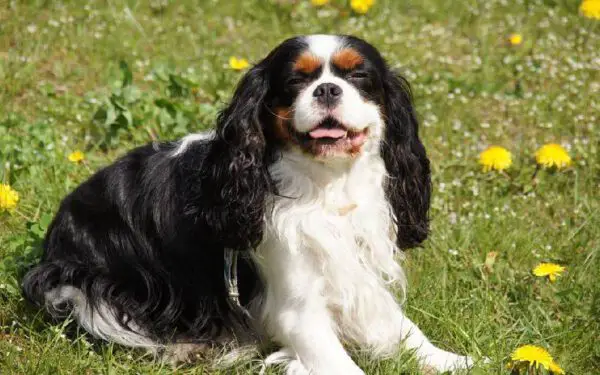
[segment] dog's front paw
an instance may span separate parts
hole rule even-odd
[[[285,374],[288,375],[309,375],[312,373],[304,367],[300,360],[294,359],[289,362],[286,367]]]
[[[276,365],[281,365],[285,366],[285,375],[312,375],[310,371],[306,368],[291,349],[287,348],[283,348],[276,352],[270,354],[265,360],[262,368],[258,375],[264,375],[267,368],[268,367]]]
[[[267,368],[274,365],[284,365],[285,369],[284,373],[287,375],[366,375],[350,358],[338,361],[334,361],[330,360],[323,363],[318,363],[311,366],[306,366],[290,348],[283,348],[278,351],[271,354],[265,359],[262,368],[258,375],[264,375]]]
[[[439,349],[436,349],[435,351],[421,358],[421,366],[425,373],[438,372],[442,372],[462,370],[471,368],[474,363],[473,359],[467,356],[463,356],[459,355]]]

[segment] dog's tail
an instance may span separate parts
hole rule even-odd
[[[28,272],[23,279],[22,288],[24,296],[35,305],[48,311],[54,319],[63,319],[71,316],[87,331],[95,337],[131,347],[142,347],[153,348],[161,345],[151,338],[149,333],[143,331],[136,322],[114,306],[107,303],[100,295],[110,293],[110,283],[103,283],[103,276],[86,266],[75,262],[61,261],[43,262]]]

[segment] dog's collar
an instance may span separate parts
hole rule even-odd
[[[238,253],[231,249],[226,248],[224,255],[224,275],[226,284],[228,289],[228,293],[230,298],[237,306],[242,307],[239,300],[239,294],[237,276],[237,261]]]

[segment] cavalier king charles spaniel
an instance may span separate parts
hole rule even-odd
[[[403,292],[406,279],[398,262],[403,250],[420,244],[427,236],[431,184],[429,160],[418,136],[418,124],[407,81],[392,72],[378,51],[371,44],[352,36],[314,35],[287,39],[244,75],[229,105],[219,114],[214,131],[189,135],[176,142],[154,143],[135,149],[88,179],[63,200],[45,238],[42,262],[27,273],[22,286],[27,298],[57,317],[71,316],[94,337],[132,347],[144,347],[163,353],[173,349],[239,343],[275,342],[280,349],[266,357],[266,364],[285,363],[287,374],[343,375],[364,374],[344,349],[344,342],[367,350],[375,356],[393,355],[401,344],[414,351],[422,366],[444,371],[471,367],[472,359],[436,348],[403,313],[392,287]]]

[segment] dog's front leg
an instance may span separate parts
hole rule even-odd
[[[398,322],[400,326],[401,339],[407,349],[414,349],[422,368],[432,368],[440,372],[443,372],[470,368],[473,364],[473,360],[469,357],[460,355],[445,351],[435,346],[430,342],[419,328],[402,313],[398,314]]]
[[[403,344],[406,349],[413,350],[422,368],[432,369],[442,372],[469,368],[473,362],[471,358],[442,350],[433,345],[416,325],[405,315],[392,294],[382,287],[381,289],[365,290],[371,293],[361,295],[358,300],[361,313],[354,315],[354,319],[346,321],[346,325],[360,328],[355,338],[362,346],[371,348],[376,357],[393,355],[399,344]],[[360,316],[370,317],[361,321]]]
[[[287,375],[364,375],[363,371],[355,364],[344,348],[335,330],[335,326],[324,295],[326,286],[323,278],[301,254],[292,254],[279,250],[268,254],[268,264],[263,268],[267,279],[267,293],[263,308],[264,321],[272,337],[284,347],[280,351],[269,356],[266,364],[287,362]]]
[[[308,303],[300,301],[290,301],[290,305],[283,308],[276,317],[279,332],[278,339],[302,365],[307,373],[317,375],[365,375],[354,363],[343,347],[335,332],[329,315],[324,306],[317,306],[313,303]],[[289,371],[295,374],[297,371]],[[291,370],[295,366],[290,366]]]

